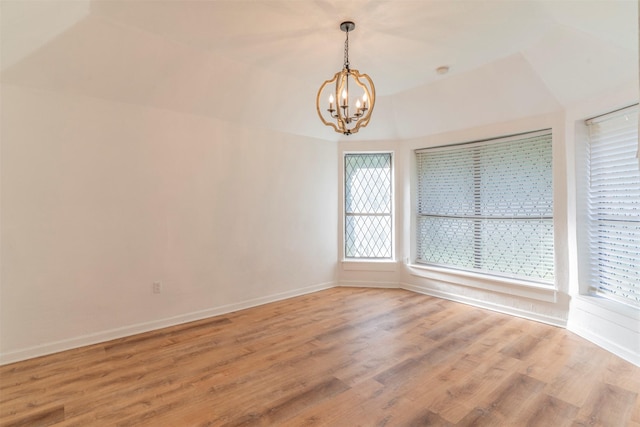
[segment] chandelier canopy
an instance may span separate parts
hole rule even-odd
[[[346,33],[346,38],[344,48],[344,62],[343,69],[321,85],[316,98],[316,106],[319,117],[325,125],[333,127],[335,131],[347,135],[355,133],[361,128],[368,125],[375,102],[375,88],[371,79],[367,74],[361,74],[358,70],[350,69],[349,56],[349,32],[355,29],[355,23],[350,21],[340,23],[340,29]],[[321,102],[326,102],[322,107]]]

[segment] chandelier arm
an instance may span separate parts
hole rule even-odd
[[[333,123],[326,120],[323,115],[320,108],[320,97],[323,91],[326,86],[337,81],[340,71],[334,75],[333,78],[325,81],[321,86],[317,94],[316,101],[316,105],[317,113],[324,125],[331,126],[336,132],[343,133],[343,128],[337,126]],[[338,115],[334,116],[332,112],[329,113],[332,118],[338,118]],[[337,96],[335,101],[338,102]]]
[[[365,92],[369,101],[369,106],[366,112],[363,112],[363,115],[357,119],[355,126],[350,130],[350,134],[357,133],[360,128],[368,125],[373,111],[374,106],[375,102],[375,87],[371,78],[366,74],[360,74],[358,70],[351,70],[351,74],[354,76],[354,80],[358,86],[360,86]],[[367,83],[364,83],[359,79],[363,79]]]
[[[348,88],[346,93],[345,90],[345,84],[348,84],[348,70],[344,69],[337,74],[336,85],[336,96],[347,94],[347,97],[341,99],[341,103],[338,107],[337,112],[337,120],[338,126],[341,130],[344,133],[348,131],[347,124],[349,124],[348,115]]]

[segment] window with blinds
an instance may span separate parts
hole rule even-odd
[[[636,307],[640,307],[640,174],[638,161],[636,157],[638,148],[638,107],[635,106],[586,121],[589,131],[588,158],[588,177],[589,259],[591,292]]]
[[[391,259],[393,255],[392,230],[392,153],[358,153],[356,154],[345,154],[344,159],[345,173],[344,192],[345,196],[344,213],[344,224],[345,258]]]
[[[552,150],[551,130],[456,145],[416,150],[418,184],[417,217],[417,252],[415,262],[551,284],[554,280]]]

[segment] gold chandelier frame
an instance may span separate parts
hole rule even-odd
[[[367,74],[363,74],[349,66],[348,51],[348,35],[355,27],[354,23],[350,21],[341,22],[340,29],[346,33],[344,64],[343,69],[321,85],[316,98],[316,110],[323,124],[332,127],[337,132],[349,135],[358,132],[360,128],[369,124],[376,98],[375,87],[372,80]],[[329,93],[328,108],[321,107],[321,97],[328,92]],[[361,98],[353,97],[352,89],[354,84],[363,93]],[[334,84],[335,90],[325,92],[325,87]]]

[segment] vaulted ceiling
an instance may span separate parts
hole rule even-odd
[[[332,140],[344,137],[321,125],[314,110],[317,87],[342,68],[344,35],[337,27],[345,19],[356,21],[356,30],[350,34],[350,65],[373,78],[379,98],[370,125],[351,139],[408,138],[557,111],[619,87],[638,84],[638,2],[615,0],[582,1],[376,0],[296,0],[194,0],[68,0],[1,0],[2,83],[74,96],[85,96],[237,122],[241,126],[264,128]],[[449,73],[440,76],[434,70],[443,64],[450,67]]]

